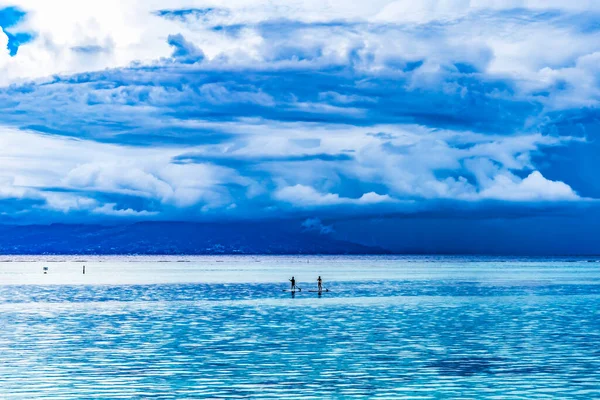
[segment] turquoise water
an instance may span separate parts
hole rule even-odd
[[[593,398],[600,394],[600,263],[582,259],[553,260],[439,257],[287,257],[113,258],[91,260],[18,258],[0,262],[0,398],[88,399],[93,398],[314,398]],[[293,296],[283,291],[290,276],[295,275],[304,291]],[[305,292],[316,287],[316,276],[321,275],[331,292],[321,295]],[[50,267],[47,275],[42,274],[42,266]]]

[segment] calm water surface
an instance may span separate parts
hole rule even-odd
[[[18,257],[0,261],[0,399],[187,398],[599,398],[600,387],[600,262],[584,259],[555,260],[439,257],[244,257],[98,258],[94,259]],[[304,291],[293,296],[283,291],[290,276],[295,275]],[[316,276],[320,274],[331,291],[320,296],[305,290],[316,288]],[[41,272],[48,265],[48,275]]]

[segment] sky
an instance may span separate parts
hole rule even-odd
[[[551,226],[558,230],[567,214],[574,233],[596,234],[588,216],[598,214],[600,151],[600,2],[593,0],[474,0],[268,1],[132,0],[126,1],[0,0],[0,222],[23,223],[79,222],[128,222],[146,220],[233,221],[295,218],[310,221],[368,221],[369,235],[379,232],[377,221],[436,221],[446,233],[461,220],[501,221],[509,232],[515,218],[536,217],[536,229]]]

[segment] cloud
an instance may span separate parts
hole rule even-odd
[[[158,215],[158,212],[153,212],[144,210],[140,211],[134,210],[130,208],[124,209],[116,209],[117,205],[114,203],[108,203],[103,205],[92,210],[93,214],[98,214],[110,216],[127,217],[147,217],[154,216]]]
[[[322,234],[330,234],[334,232],[333,226],[328,225],[324,225],[319,218],[308,218],[302,223],[302,227],[307,231],[316,231]]]
[[[539,171],[534,171],[524,179],[517,179],[513,176],[500,175],[495,177],[491,186],[482,191],[481,196],[485,198],[500,200],[517,201],[575,201],[581,199],[566,183],[547,180]]]
[[[556,171],[554,154],[573,161],[594,146],[600,96],[598,69],[600,8],[594,2],[425,0],[421,2],[398,0],[351,4],[339,0],[294,2],[230,1],[225,9],[202,1],[92,1],[84,3],[18,0],[18,15],[0,31],[0,83],[0,144],[4,152],[0,160],[0,197],[22,205],[22,212],[45,210],[82,217],[241,218],[303,213],[317,214],[318,208],[350,213],[407,211],[416,203],[423,209],[432,209],[445,201],[469,205],[495,200],[516,203],[584,202],[595,195],[593,183],[581,182],[582,171],[600,167],[596,161],[580,162],[572,169]],[[15,5],[0,0],[0,9]]]
[[[203,60],[205,56],[201,49],[197,48],[193,43],[189,42],[180,34],[173,35],[168,35],[168,44],[174,48],[172,55],[172,57],[175,61],[180,62],[186,64],[193,64],[199,62]]]
[[[177,20],[177,21],[190,23],[203,21],[204,22],[208,22],[217,17],[227,17],[230,15],[227,9],[211,7],[205,8],[192,8],[170,9],[162,9],[154,12],[155,15],[168,19]]]
[[[44,199],[45,203],[42,207],[50,210],[59,211],[63,213],[67,213],[79,211],[88,211],[96,207],[97,203],[94,199],[82,196],[58,192],[47,192],[40,195]]]
[[[1,66],[7,62],[9,55],[10,57],[8,46],[9,41],[8,36],[0,27],[0,66]]]
[[[4,82],[61,73],[73,73],[127,66],[134,62],[151,63],[174,54],[179,61],[194,62],[203,57],[214,63],[254,68],[294,65],[298,68],[349,65],[378,73],[414,67],[421,79],[431,82],[436,70],[442,72],[460,65],[474,67],[474,71],[513,75],[521,81],[542,84],[543,78],[538,72],[544,67],[568,64],[573,58],[591,53],[596,49],[597,32],[581,32],[576,26],[600,11],[593,2],[578,2],[575,6],[558,2],[515,1],[491,2],[458,0],[382,1],[351,6],[342,1],[291,3],[284,7],[262,1],[250,2],[234,1],[228,3],[228,8],[208,7],[205,1],[89,1],[84,6],[65,1],[49,3],[41,0],[21,0],[19,7],[25,14],[19,28],[36,36],[21,47],[21,54],[5,66]],[[103,57],[90,57],[79,49],[106,49]],[[66,14],[55,11],[62,6],[69,10]],[[35,63],[45,59],[44,68]],[[541,39],[548,46],[536,46]]]
[[[282,188],[275,192],[275,198],[282,201],[301,207],[330,206],[341,205],[369,205],[394,201],[389,195],[382,195],[372,192],[366,193],[358,198],[353,198],[341,197],[337,194],[331,193],[319,193],[313,188],[302,185],[295,185]]]
[[[0,161],[3,197],[42,201],[48,209],[68,213],[76,211],[91,214],[173,217],[184,211],[191,219],[221,215],[261,217],[278,208],[286,212],[326,207],[349,207],[370,208],[382,206],[388,211],[410,209],[415,201],[420,201],[426,208],[429,201],[448,200],[477,201],[481,200],[544,201],[581,200],[566,183],[545,180],[536,170],[523,180],[512,171],[524,172],[534,168],[530,154],[546,147],[562,146],[571,139],[533,135],[504,137],[451,131],[434,131],[418,126],[375,126],[376,131],[389,133],[382,135],[371,135],[372,127],[333,126],[329,124],[304,126],[293,123],[272,126],[265,124],[234,125],[243,135],[219,145],[205,144],[162,147],[104,143],[5,129],[0,132],[0,143],[4,149],[4,157]],[[290,138],[310,136],[318,139],[316,148]]]

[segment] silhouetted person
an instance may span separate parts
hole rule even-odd
[[[295,290],[296,288],[296,282],[294,277],[293,276],[290,280],[291,284],[291,290]]]
[[[321,292],[322,290],[322,280],[320,276],[319,276],[317,281],[318,283],[318,291]]]
[[[85,274],[85,268],[86,268],[84,264],[83,266],[83,274]]]

